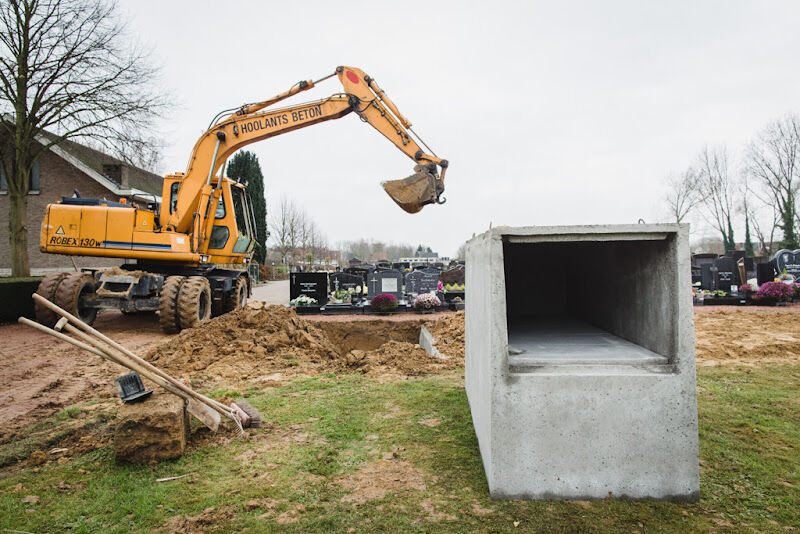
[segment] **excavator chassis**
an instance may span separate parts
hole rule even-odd
[[[90,270],[73,273],[50,273],[43,279],[36,292],[69,311],[85,322],[92,324],[99,310],[119,310],[124,314],[158,311],[160,324],[166,333],[176,333],[185,328],[196,326],[211,317],[223,314],[245,304],[250,293],[251,283],[246,270],[212,268],[193,268],[181,266],[128,264],[103,272]],[[37,304],[36,317],[40,323],[52,326],[58,318],[46,308]]]

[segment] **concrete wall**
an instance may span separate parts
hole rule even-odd
[[[551,498],[596,499],[611,497],[693,500],[699,497],[697,418],[692,313],[690,297],[688,227],[672,225],[495,228],[467,243],[466,387],[490,491],[494,498]],[[577,365],[553,363],[520,370],[509,365],[508,320],[538,321],[560,316],[579,318],[666,358],[663,364],[638,365],[601,362]]]

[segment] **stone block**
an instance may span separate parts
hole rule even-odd
[[[177,396],[162,390],[156,390],[150,397],[141,402],[122,405],[119,409],[114,439],[115,457],[118,462],[140,463],[173,459],[179,458],[185,450],[189,428],[189,417],[185,407],[185,401]]]

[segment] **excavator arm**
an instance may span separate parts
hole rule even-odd
[[[372,78],[359,69],[350,67],[338,67],[335,73],[316,82],[310,80],[300,82],[288,90],[265,101],[243,105],[235,111],[212,122],[211,127],[200,137],[194,148],[177,196],[177,203],[166,224],[166,230],[193,234],[197,247],[203,240],[202,235],[207,234],[210,206],[215,206],[222,178],[212,180],[223,164],[234,152],[249,144],[326,121],[340,118],[352,112],[371,125],[414,161],[416,173],[408,178],[383,183],[384,188],[394,201],[409,213],[415,213],[425,205],[436,202],[442,203],[443,181],[448,162],[432,153],[425,153],[415,140],[410,123]],[[312,88],[318,83],[334,75],[338,77],[345,91],[322,100],[277,109],[267,109],[285,99]]]

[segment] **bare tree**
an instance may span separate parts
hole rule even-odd
[[[679,176],[671,178],[668,182],[668,190],[665,199],[667,205],[671,216],[677,223],[681,223],[698,204],[701,199],[698,193],[698,180],[697,173],[693,168],[689,168]]]
[[[733,219],[738,190],[738,186],[733,175],[729,172],[729,159],[726,149],[722,147],[713,149],[706,147],[699,155],[694,169],[697,179],[697,189],[700,198],[704,216],[710,225],[721,234],[726,252],[735,250],[735,242],[733,232]]]
[[[12,276],[29,275],[26,218],[30,175],[33,165],[45,150],[68,139],[91,138],[112,149],[129,144],[133,138],[145,140],[153,122],[166,105],[164,99],[154,92],[153,83],[156,71],[148,65],[145,55],[135,47],[129,47],[124,41],[123,26],[115,15],[115,3],[100,0],[3,0],[0,4],[0,135],[5,142],[0,144],[0,163],[7,180],[10,203],[9,224]],[[45,136],[46,129],[54,134]]]
[[[274,249],[279,253],[282,263],[286,264],[292,250],[294,239],[292,235],[295,226],[296,208],[291,200],[284,196],[281,198],[280,203],[277,209],[270,211],[269,223],[270,237]]]
[[[750,221],[754,232],[758,241],[761,250],[764,255],[770,256],[776,251],[774,245],[775,231],[778,227],[780,219],[780,213],[775,205],[767,205],[763,207],[770,209],[770,217],[768,225],[764,225],[759,217],[755,216],[750,216]]]
[[[766,198],[762,199],[766,204],[775,206],[779,215],[779,226],[783,233],[783,246],[787,248],[795,248],[799,247],[798,232],[800,221],[797,206],[800,187],[800,118],[795,115],[790,115],[782,119],[774,121],[762,130],[749,149],[749,171],[760,183],[766,191]]]

